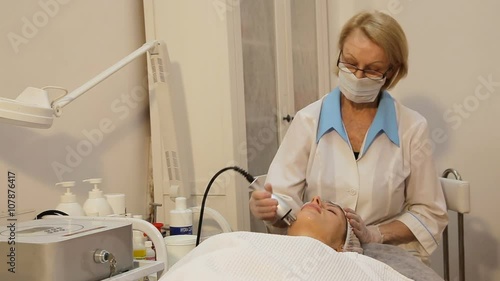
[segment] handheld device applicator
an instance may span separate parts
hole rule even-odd
[[[289,227],[297,219],[293,211],[293,207],[292,209],[287,202],[291,202],[292,199],[286,195],[277,193],[273,193],[271,197],[272,198],[278,201],[277,212],[277,220],[281,220],[285,222]],[[256,177],[250,185],[249,188],[253,190],[264,190],[265,176],[259,176],[261,177]]]

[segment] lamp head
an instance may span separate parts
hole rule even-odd
[[[37,128],[50,128],[53,122],[53,116],[54,112],[50,104],[50,103],[47,91],[38,88],[28,87],[14,100],[4,98],[0,98],[0,122],[7,123],[19,126],[23,126]]]

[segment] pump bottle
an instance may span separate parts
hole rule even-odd
[[[170,211],[170,235],[185,235],[192,234],[192,209],[187,209],[186,204],[186,197],[177,197],[175,200],[175,209]]]
[[[80,204],[76,202],[76,195],[71,192],[70,188],[74,187],[76,182],[72,181],[67,181],[69,182],[62,182],[56,183],[56,186],[60,186],[61,187],[66,188],[66,193],[61,196],[61,200],[59,204],[57,205],[56,210],[62,211],[63,212],[71,216],[85,216],[85,212]]]
[[[83,180],[83,182],[87,182],[94,185],[94,187],[90,192],[89,190],[89,195],[88,199],[84,202],[83,208],[87,216],[107,216],[113,214],[113,211],[107,200],[104,198],[103,193],[97,186],[103,181],[99,178],[94,178],[96,179],[91,179]]]

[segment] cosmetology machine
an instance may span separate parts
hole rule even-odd
[[[133,225],[130,220],[107,219],[97,218],[91,219],[64,217],[20,222],[13,222],[0,228],[0,280],[19,281],[29,281],[33,280],[44,281],[84,281],[109,279],[110,280],[136,280],[140,278],[163,270],[164,266],[162,262],[154,262],[153,266],[146,266],[139,269],[138,262],[133,260],[132,239],[132,231]],[[119,276],[127,276],[130,278],[123,278]]]

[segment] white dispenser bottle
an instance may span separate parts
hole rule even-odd
[[[83,182],[87,182],[94,185],[94,187],[90,192],[89,190],[89,195],[88,199],[84,202],[83,208],[87,216],[107,216],[113,214],[113,211],[107,200],[104,198],[103,193],[97,186],[103,181],[99,178],[95,178],[93,179],[82,180]]]
[[[177,197],[175,200],[175,209],[170,211],[170,235],[185,235],[192,234],[192,209],[187,209],[186,202],[186,197]]]
[[[61,187],[66,188],[66,193],[61,196],[61,200],[59,204],[57,205],[56,210],[62,211],[70,216],[85,216],[85,212],[80,204],[76,202],[76,195],[71,192],[70,188],[75,186],[75,182],[73,181],[69,181],[67,182],[62,182],[56,183],[56,186],[60,186]]]

